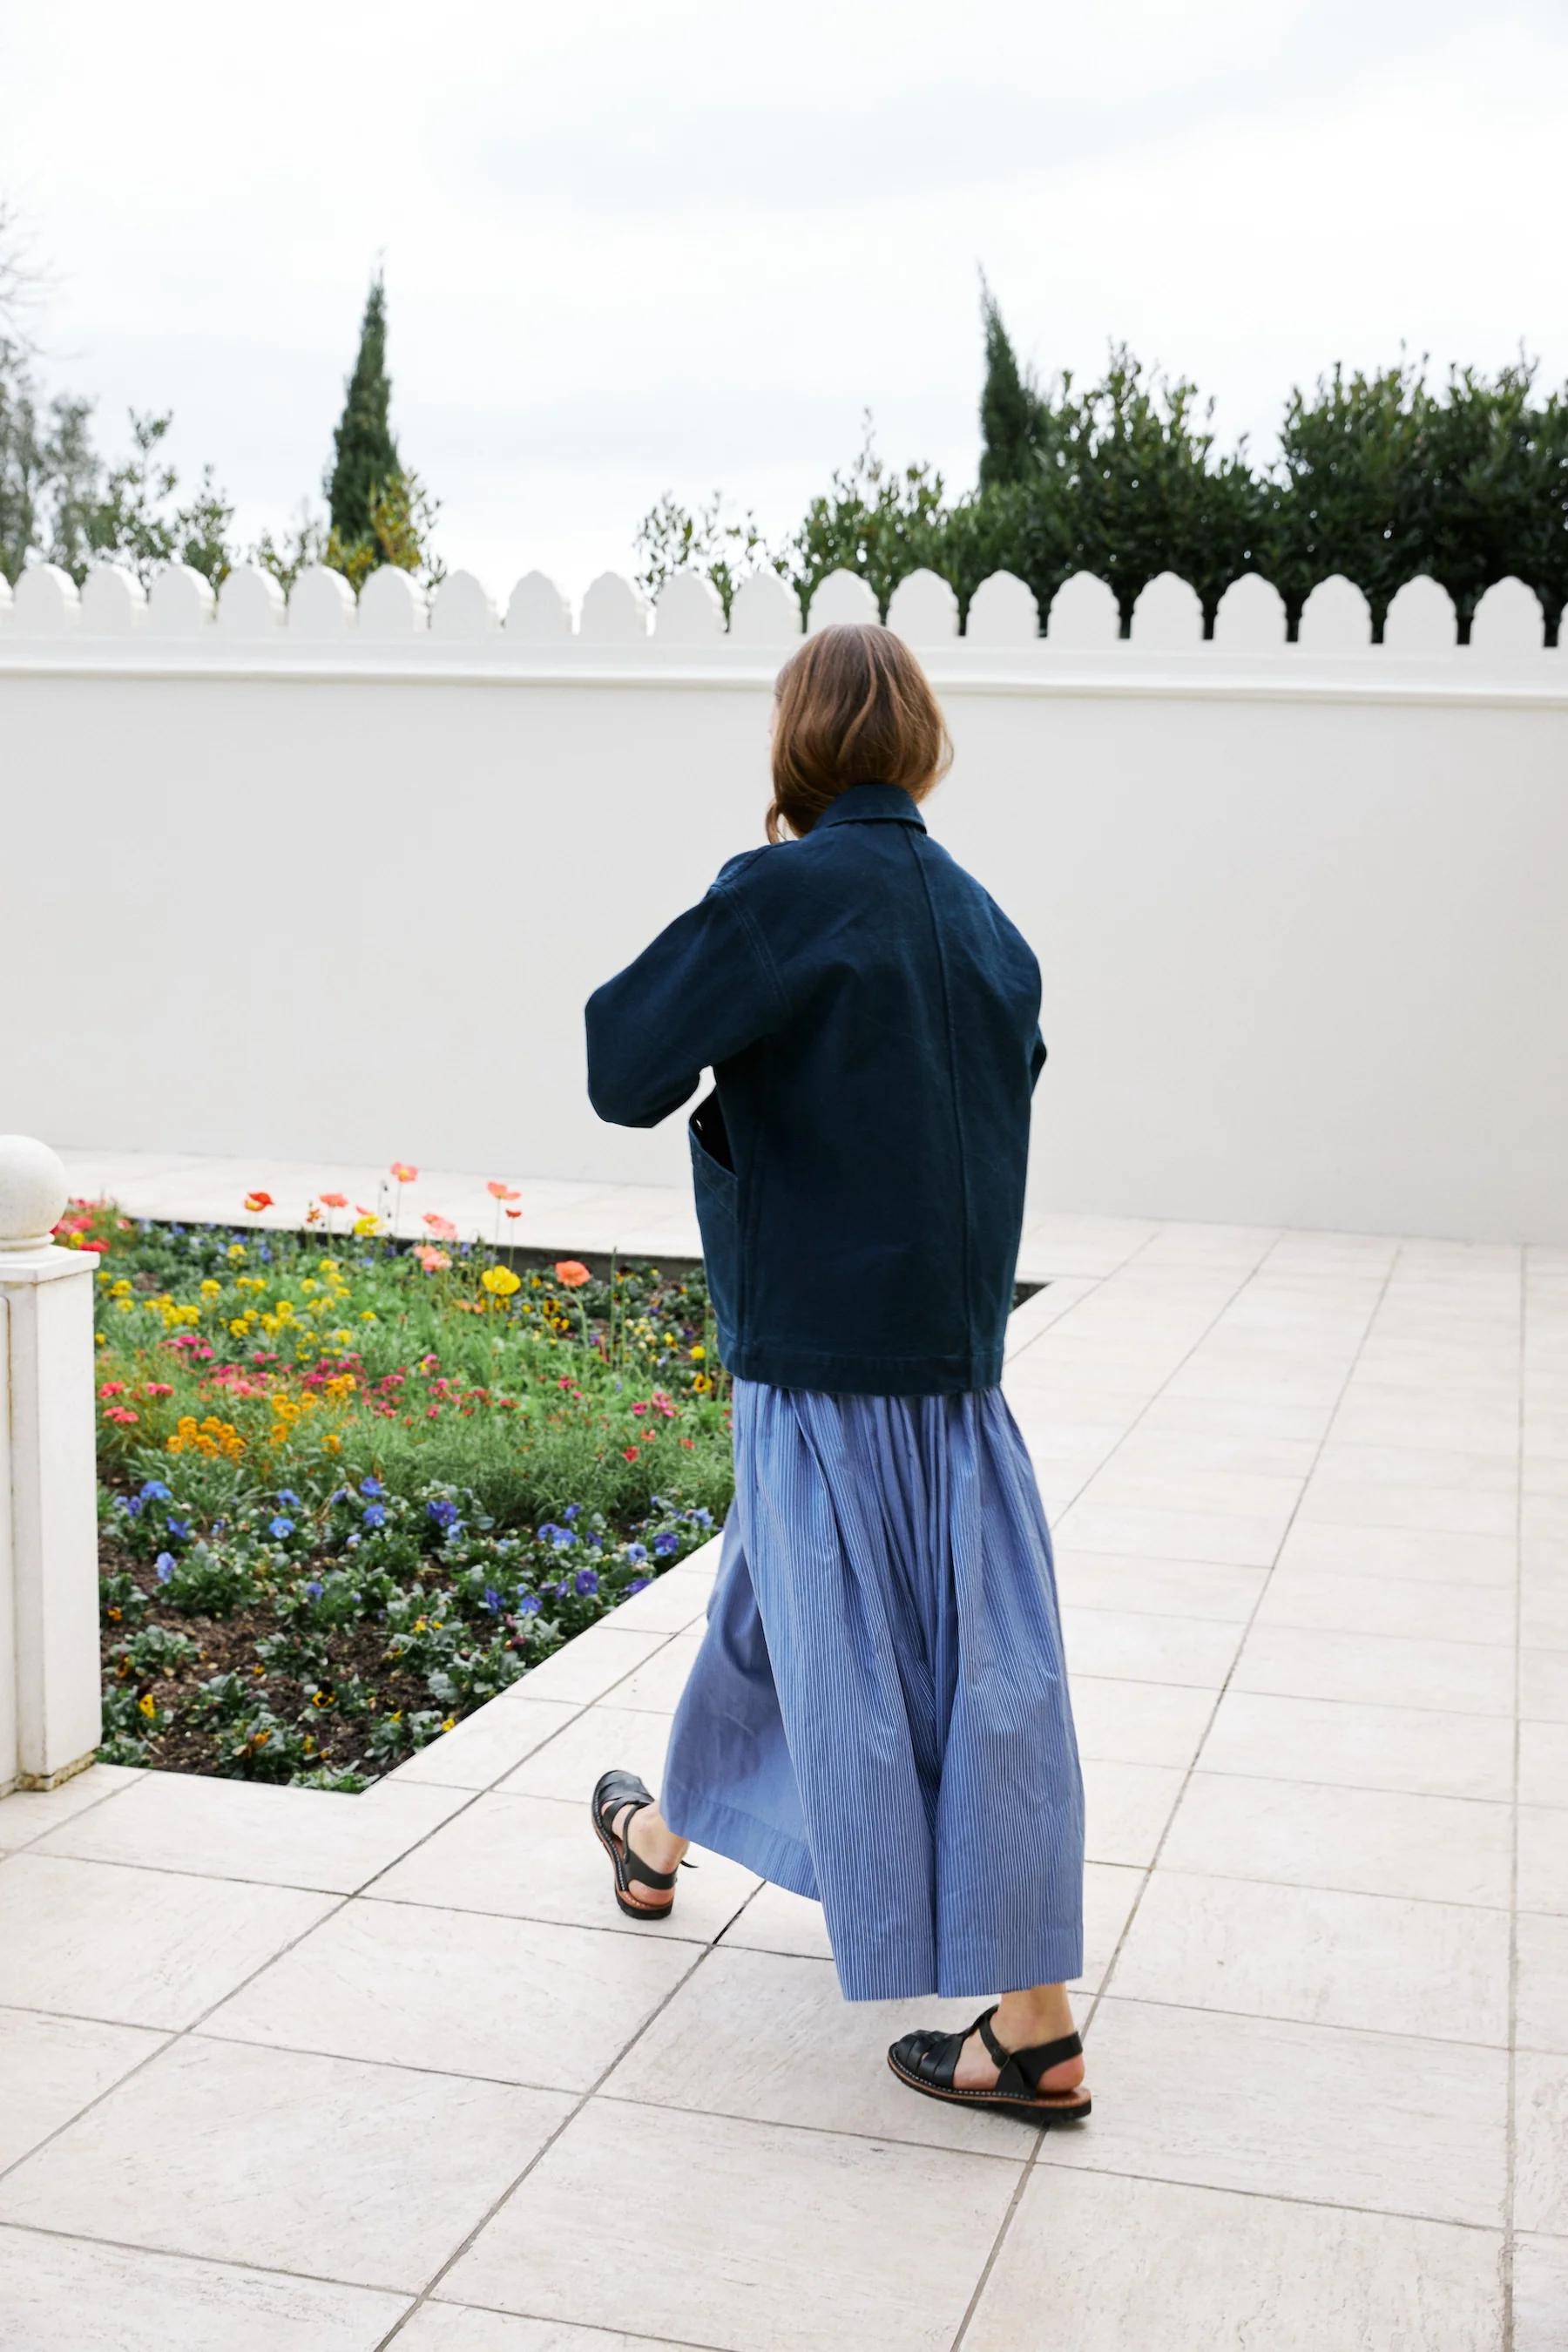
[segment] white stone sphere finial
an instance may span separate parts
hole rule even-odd
[[[24,1135],[0,1135],[0,1260],[7,1255],[27,1253],[49,1247],[51,1233],[67,1206],[70,1192],[65,1171],[56,1153],[40,1141]]]

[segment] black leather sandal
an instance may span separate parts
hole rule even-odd
[[[1044,2125],[1079,2120],[1091,2113],[1091,2099],[1084,2087],[1054,2093],[1039,2091],[1040,2077],[1066,2060],[1082,2054],[1081,2038],[1075,2032],[1030,2049],[1009,2052],[996,2040],[990,2024],[997,2011],[994,2005],[968,2028],[955,2033],[920,2029],[900,2038],[888,2052],[889,2068],[900,2081],[922,2095],[1014,2115],[1028,2122]],[[999,2072],[997,2083],[989,2089],[955,2086],[954,2074],[962,2050],[970,2034],[977,2032]]]
[[[633,1900],[627,1891],[634,1881],[660,1893],[675,1889],[678,1874],[655,1871],[630,1849],[628,1831],[636,1812],[654,1806],[656,1800],[638,1777],[624,1770],[612,1769],[602,1775],[590,1800],[594,1831],[611,1859],[615,1873],[616,1904],[626,1916],[639,1920],[660,1920],[668,1916],[673,1906],[673,1892],[668,1902],[655,1906]],[[614,1825],[616,1816],[630,1805],[624,1831],[617,1836]]]

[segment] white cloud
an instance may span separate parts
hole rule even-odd
[[[1115,11],[986,0],[737,7],[700,0],[668,5],[321,6],[279,0],[261,17],[158,0],[139,11],[87,0],[69,11],[13,11],[0,35],[0,146],[8,184],[61,277],[48,331],[58,375],[100,394],[106,432],[127,405],[174,407],[183,458],[213,460],[250,529],[279,520],[321,481],[370,268],[386,252],[396,422],[405,453],[444,500],[443,551],[500,587],[539,562],[577,593],[598,568],[626,565],[635,520],[663,488],[693,496],[719,483],[782,528],[854,448],[868,405],[890,456],[931,456],[962,483],[976,459],[976,266],[984,263],[1020,343],[1043,368],[1095,369],[1114,335],[1216,393],[1222,429],[1267,442],[1288,385],[1340,359],[1370,366],[1410,349],[1494,366],[1524,340],[1561,379],[1568,350],[1541,247],[1555,214],[1568,26],[1550,5],[1503,5],[1483,25],[1458,0],[1260,5],[1258,0],[1124,0]]]

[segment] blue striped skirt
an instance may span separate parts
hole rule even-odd
[[[672,1829],[823,1906],[842,1990],[849,2000],[976,1995],[1077,1978],[1082,1968],[1083,1801],[1047,1528],[1030,1460],[1001,1391],[926,1397],[831,1395],[734,1382],[735,1491],[705,1636],[675,1717],[660,1803]]]

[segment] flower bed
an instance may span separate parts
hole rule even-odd
[[[730,1498],[729,1403],[700,1276],[642,1266],[520,1266],[428,1216],[437,1239],[404,1249],[365,1212],[344,1237],[132,1223],[106,1203],[74,1202],[57,1237],[98,1254],[97,1349],[106,1760],[348,1790],[358,1788],[455,1722],[710,1535]]]

